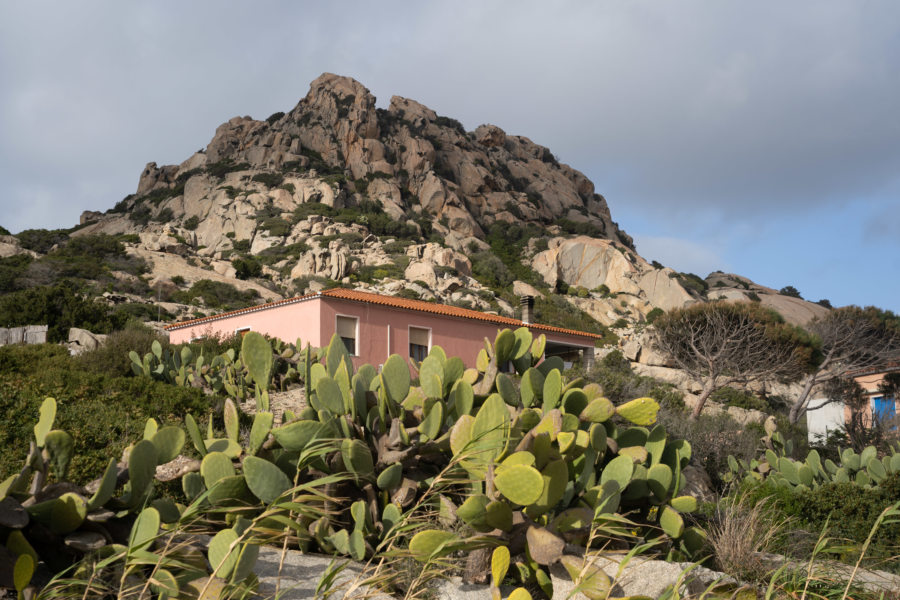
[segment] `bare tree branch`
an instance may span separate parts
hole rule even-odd
[[[892,362],[900,359],[900,327],[892,313],[886,313],[873,307],[863,308],[849,306],[830,311],[825,317],[813,321],[806,327],[818,340],[821,345],[822,358],[815,370],[806,376],[801,394],[792,405],[789,415],[790,422],[795,424],[808,411],[811,393],[815,387],[856,371],[883,367]]]
[[[789,380],[797,378],[801,372],[797,349],[799,345],[798,334],[777,315],[752,303],[715,302],[674,310],[657,320],[655,324],[655,341],[658,349],[669,356],[679,368],[696,380],[703,382],[702,392],[692,414],[693,419],[699,416],[709,396],[720,387],[737,383],[745,384],[769,380]]]

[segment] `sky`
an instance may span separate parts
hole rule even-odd
[[[107,1],[45,2],[0,3],[0,224],[11,231],[74,226],[83,210],[106,210],[134,190],[145,163],[177,164],[208,143],[218,125],[239,114],[261,119],[292,108],[323,71],[352,76],[370,89],[384,108],[393,94],[413,98],[470,129],[487,122],[548,147],[560,160],[585,173],[608,202],[614,220],[631,235],[644,258],[703,276],[715,270],[737,273],[775,289],[793,285],[809,300],[829,299],[833,305],[874,305],[900,313],[900,3],[894,1],[795,0],[791,2],[612,0],[402,2],[166,1],[139,3]]]

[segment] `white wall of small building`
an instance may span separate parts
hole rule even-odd
[[[807,419],[808,439],[810,443],[815,442],[817,437],[827,437],[828,432],[842,428],[845,423],[845,405],[841,402],[832,402],[816,410],[809,411],[806,415]],[[824,397],[810,400],[809,406],[817,406],[825,401]]]

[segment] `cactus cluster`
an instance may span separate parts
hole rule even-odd
[[[184,344],[171,350],[164,348],[157,340],[152,343],[151,350],[142,357],[134,351],[129,352],[132,370],[135,374],[153,378],[180,387],[202,387],[218,393],[226,394],[240,402],[254,395],[258,385],[264,393],[271,387],[283,390],[288,386],[298,382],[308,356],[307,351],[303,350],[299,339],[295,345],[276,340],[269,341],[258,334],[243,337],[241,353],[237,354],[231,349],[210,358],[201,353],[196,356],[189,345]]]
[[[729,481],[744,480],[752,483],[767,481],[776,485],[799,490],[813,489],[823,484],[836,483],[852,483],[864,487],[876,486],[893,473],[900,472],[900,453],[893,447],[889,453],[879,457],[876,447],[870,445],[857,454],[852,448],[846,448],[841,451],[838,463],[828,459],[823,460],[815,449],[811,450],[803,462],[790,458],[793,448],[790,440],[785,441],[778,431],[771,431],[766,439],[768,447],[760,458],[747,461],[728,456],[729,471],[724,478]]]
[[[54,574],[75,566],[74,576],[89,578],[91,566],[99,562],[116,567],[116,576],[136,586],[146,584],[158,598],[190,597],[190,588],[201,586],[216,565],[212,543],[207,557],[198,546],[184,544],[162,551],[159,540],[167,524],[179,520],[184,509],[167,498],[154,498],[155,475],[157,466],[171,461],[180,454],[185,442],[185,432],[178,426],[159,427],[153,419],[147,421],[142,440],[129,446],[121,463],[111,459],[102,477],[82,488],[67,481],[67,471],[74,453],[73,439],[67,432],[53,428],[57,406],[54,398],[47,398],[40,408],[40,415],[23,469],[0,484],[0,531],[7,551],[2,558],[13,561],[14,584],[21,597],[33,597],[38,586],[46,584]],[[248,550],[239,570],[215,573],[229,587],[250,589],[255,581],[250,575],[254,550]],[[151,580],[146,565],[158,565]],[[235,546],[242,553],[245,544]],[[91,556],[93,561],[81,561]]]
[[[270,342],[252,331],[244,337],[240,357],[224,357],[223,386],[237,373],[258,402],[249,432],[241,429],[237,402],[225,401],[220,431],[209,421],[204,432],[192,415],[185,415],[184,428],[147,422],[142,440],[128,448],[121,464],[111,461],[105,475],[87,490],[45,483],[51,471],[61,483],[73,453],[71,436],[52,428],[56,403],[45,402],[24,470],[0,485],[7,547],[21,564],[18,573],[65,555],[71,564],[83,556],[115,556],[132,577],[144,577],[162,531],[174,523],[200,521],[225,527],[213,537],[205,556],[189,546],[186,555],[154,555],[159,565],[151,580],[158,597],[190,596],[198,579],[214,572],[203,585],[252,587],[253,540],[281,538],[302,549],[344,555],[359,560],[374,556],[403,534],[405,517],[422,508],[441,514],[444,530],[426,529],[408,539],[409,553],[424,562],[457,549],[488,545],[509,548],[508,568],[524,583],[549,584],[548,567],[557,562],[570,567],[565,547],[637,538],[669,541],[673,551],[692,556],[703,540],[700,531],[686,526],[682,515],[697,506],[693,497],[680,495],[691,450],[686,441],[670,440],[656,422],[657,403],[643,397],[615,407],[595,384],[565,380],[560,358],[543,356],[546,340],[524,329],[502,331],[480,352],[474,369],[435,346],[422,362],[412,365],[399,355],[390,355],[379,372],[368,364],[356,370],[339,336],[322,349],[273,348]],[[268,407],[268,389],[279,357],[297,358],[295,370],[305,386],[308,406],[295,413],[286,410],[278,425]],[[188,439],[200,457],[177,472],[189,505],[153,496],[156,467],[178,457]],[[206,363],[181,350],[179,362],[186,376],[196,376]],[[161,349],[144,363],[152,372],[171,359]],[[450,486],[431,494],[435,482],[449,473]],[[475,531],[475,537],[460,538],[456,521]],[[500,372],[510,363],[517,374]]]
[[[452,453],[473,480],[471,493],[454,512],[469,527],[508,547],[526,549],[520,560],[515,561],[516,574],[525,582],[549,585],[546,568],[559,560],[565,565],[565,544],[587,545],[592,525],[620,523],[619,515],[627,514],[637,525],[638,535],[647,538],[666,534],[684,554],[692,555],[702,547],[703,533],[695,528],[686,528],[682,514],[696,509],[696,499],[679,495],[685,483],[681,472],[692,456],[688,442],[668,439],[663,428],[655,423],[658,404],[650,398],[639,398],[618,406],[602,396],[602,390],[595,384],[563,380],[561,361],[553,356],[541,361],[545,339],[533,340],[530,332],[524,328],[514,331],[503,331],[479,353],[476,373],[464,372],[457,381],[433,383],[432,389],[446,388],[449,412],[463,408],[447,431]],[[455,547],[458,541],[435,529],[417,534],[409,544],[424,561]],[[498,371],[498,366],[511,362],[520,377],[519,390],[509,375]],[[420,375],[437,370],[426,368],[431,355],[421,364]],[[614,536],[622,529],[613,525],[605,530]]]
[[[493,342],[487,340],[474,368],[467,369],[461,359],[448,356],[436,345],[422,362],[412,366],[419,380],[411,378],[411,365],[399,355],[389,356],[379,373],[368,364],[356,369],[337,335],[303,365],[308,406],[297,413],[286,411],[282,423],[274,427],[272,415],[264,409],[256,413],[249,435],[241,440],[236,427],[236,408],[229,400],[224,411],[226,438],[204,437],[192,417],[185,419],[189,437],[202,458],[199,471],[183,476],[184,492],[192,499],[206,493],[206,511],[240,510],[246,518],[255,518],[290,490],[330,477],[319,511],[291,516],[291,541],[301,548],[345,555],[359,560],[373,556],[394,532],[404,512],[430,500],[448,528],[457,519],[478,533],[479,542],[528,549],[514,564],[523,581],[549,581],[546,568],[563,557],[565,543],[585,544],[595,519],[609,524],[610,537],[626,537],[619,515],[627,514],[636,524],[626,535],[670,539],[683,554],[696,553],[703,534],[685,526],[682,515],[697,506],[693,497],[679,495],[685,482],[681,472],[691,458],[688,442],[670,440],[656,422],[657,403],[645,397],[615,407],[596,386],[563,379],[561,359],[542,356],[546,341],[525,329],[501,331]],[[473,543],[445,529],[421,531],[409,540],[410,553],[424,561]],[[455,469],[463,482],[426,501],[427,491],[439,475]],[[500,372],[498,365],[513,364],[520,377]]]

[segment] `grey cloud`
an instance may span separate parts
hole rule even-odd
[[[217,125],[234,115],[264,116],[293,106],[320,72],[331,71],[356,77],[376,94],[382,107],[394,93],[416,99],[472,128],[490,121],[513,133],[531,137],[592,178],[616,210],[654,212],[683,226],[700,210],[717,220],[771,218],[772,211],[796,214],[845,202],[849,196],[900,188],[896,166],[900,161],[900,80],[896,77],[900,38],[896,33],[900,4],[884,1],[861,4],[825,0],[762,5],[737,1],[661,3],[646,0],[623,3],[604,2],[312,3],[159,2],[133,5],[111,2],[4,4],[0,9],[0,65],[5,83],[0,91],[0,202],[18,207],[7,227],[34,226],[65,215],[67,225],[81,208],[107,208],[133,189],[145,162],[178,163],[210,139]],[[35,204],[49,206],[54,214],[35,218]]]

